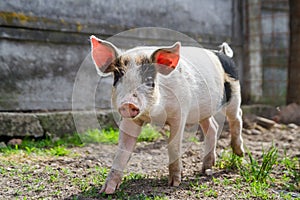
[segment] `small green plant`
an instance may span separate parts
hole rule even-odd
[[[79,134],[74,134],[70,135],[67,135],[61,138],[57,139],[52,139],[52,138],[48,136],[45,138],[31,138],[25,137],[20,145],[10,146],[10,145],[3,147],[0,148],[0,153],[9,154],[21,152],[23,152],[23,151],[28,154],[37,153],[47,153],[49,149],[58,147],[63,148],[63,147],[82,146],[83,143],[81,141],[78,135]],[[59,148],[57,149],[59,152]]]
[[[284,154],[284,158],[281,160],[280,164],[283,165],[284,169],[283,171],[283,175],[281,179],[284,185],[284,189],[288,190],[289,191],[300,191],[300,163],[298,158],[297,157],[291,158],[286,155],[286,151]]]
[[[231,170],[233,170],[240,169],[240,168],[242,165],[243,158],[240,157],[230,151],[228,151],[224,150],[221,155],[221,157],[222,158],[218,159],[217,164],[216,166],[222,169]]]
[[[218,192],[216,190],[212,189],[209,189],[205,191],[204,194],[204,195],[208,197],[212,197],[217,198],[218,196]]]
[[[251,182],[257,181],[261,183],[265,183],[270,176],[271,171],[274,165],[276,164],[278,156],[278,151],[276,147],[272,146],[267,152],[263,152],[262,157],[262,161],[259,165],[259,161],[254,158],[249,150],[248,151],[249,163],[245,166],[241,165],[240,171],[242,175],[245,179],[246,181]]]
[[[250,194],[248,194],[252,197],[255,197],[261,199],[274,199],[272,198],[271,198],[270,193],[268,191],[269,185],[267,183],[263,182],[260,182],[254,181],[250,183]]]
[[[234,169],[238,169],[240,173],[241,177],[237,177],[234,181],[229,180],[225,178],[223,180],[223,185],[229,185],[233,184],[233,187],[239,190],[243,188],[248,188],[248,192],[242,194],[243,198],[253,198],[253,197],[261,199],[266,199],[273,198],[268,191],[270,185],[267,180],[273,180],[270,175],[274,166],[277,164],[278,155],[278,151],[276,147],[273,146],[267,150],[263,152],[261,161],[254,158],[251,152],[247,150],[248,157],[247,162],[243,162],[243,158],[238,157],[230,151],[224,151],[221,155],[221,157],[217,163],[217,166],[222,169],[232,170]]]
[[[142,142],[143,141],[147,142],[151,142],[156,140],[160,138],[161,136],[161,134],[153,127],[149,124],[145,125],[142,129],[141,133],[138,138],[138,142]]]
[[[98,143],[113,144],[117,144],[118,142],[119,134],[119,130],[111,128],[110,129],[106,129],[98,130],[99,129],[89,130],[81,135],[80,133],[80,137],[84,143]],[[161,137],[161,135],[155,128],[148,124],[143,127],[141,132],[137,140],[139,142],[145,141],[147,142],[151,142],[156,140]]]
[[[35,151],[37,149],[35,147],[31,147],[25,146],[26,152],[29,154]]]
[[[104,129],[100,130],[96,129],[92,130],[88,130],[88,131],[80,135],[81,140],[85,143],[101,143],[112,144],[116,144],[118,143],[119,131],[115,129],[111,128],[107,129]]]
[[[192,142],[196,144],[199,144],[200,140],[199,142],[199,137],[196,136],[192,136],[188,138],[188,141]]]
[[[70,152],[71,151],[65,148],[67,147],[61,146],[58,146],[51,148],[48,150],[47,151],[53,156],[64,156],[69,154]]]
[[[137,180],[145,178],[145,176],[143,174],[130,172],[130,173],[123,178],[124,183],[126,181],[133,180]]]

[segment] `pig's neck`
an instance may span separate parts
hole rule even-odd
[[[182,84],[182,79],[180,79],[180,72],[175,72],[167,76],[161,75],[162,74],[157,74],[156,86],[152,95],[151,102],[149,102],[148,106],[145,110],[143,115],[138,118],[145,122],[149,122],[161,125],[167,122],[168,119],[180,117],[180,98],[176,89],[181,89],[177,87]],[[184,91],[187,93],[189,91]]]

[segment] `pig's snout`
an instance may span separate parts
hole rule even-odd
[[[140,112],[140,109],[135,105],[131,103],[124,103],[124,105],[123,103],[119,109],[119,113],[120,113],[122,117],[127,118],[133,118],[137,116]]]

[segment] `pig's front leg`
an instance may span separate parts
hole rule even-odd
[[[121,122],[120,126],[120,130],[119,139],[118,149],[113,162],[112,167],[108,176],[105,183],[100,191],[100,193],[106,192],[104,193],[109,194],[110,194],[114,193],[116,189],[118,189],[121,183],[123,175],[123,172],[127,164],[134,149],[137,139],[137,138],[141,131],[141,126],[138,125],[129,119],[123,119]]]
[[[171,186],[178,186],[181,182],[182,170],[181,149],[182,143],[182,139],[184,128],[184,124],[186,123],[181,123],[179,122],[183,120],[178,119],[180,120],[174,120],[174,122],[170,122],[170,136],[168,140],[168,145],[169,165],[169,174],[168,185]]]

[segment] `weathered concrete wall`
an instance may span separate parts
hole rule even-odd
[[[113,114],[110,110],[105,111],[100,111],[96,112],[88,111],[77,111],[69,112],[65,111],[61,112],[34,113],[14,113],[0,112],[0,136],[17,137],[24,137],[28,136],[37,137],[42,137],[47,135],[45,134],[52,134],[56,136],[62,136],[66,134],[79,133],[83,133],[88,130],[92,130],[95,129],[117,127]],[[97,122],[95,123],[88,123],[94,120]],[[74,117],[78,119],[74,121]],[[81,122],[78,120],[84,120]]]
[[[117,114],[112,112],[111,110],[97,111],[98,112],[88,111],[71,111],[73,112],[65,111],[56,112],[34,113],[20,113],[0,112],[0,137],[12,137],[16,138],[29,136],[34,137],[43,137],[47,135],[58,136],[58,137],[75,133],[84,134],[88,130],[114,127],[118,128],[119,119]],[[253,105],[249,106],[242,106],[244,116],[253,116],[253,114],[265,117],[272,119],[278,112],[275,107],[262,105]],[[292,123],[289,121],[285,121],[283,122]],[[220,123],[223,123],[222,119]]]
[[[218,0],[208,1],[204,0],[170,1],[162,1],[158,0],[150,1],[115,0],[109,1],[88,0],[84,1],[76,0],[53,0],[49,1],[41,0],[32,1],[20,0],[0,1],[0,110],[64,110],[72,108],[72,92],[76,75],[83,61],[87,57],[86,63],[90,63],[89,75],[92,80],[97,80],[95,72],[89,56],[89,45],[88,41],[89,35],[94,34],[102,38],[106,38],[122,31],[137,27],[164,27],[185,33],[198,41],[206,47],[214,47],[224,41],[232,43],[237,52],[241,52],[241,45],[238,39],[240,33],[237,27],[239,22],[232,19],[238,17],[235,0]],[[101,80],[101,88],[97,88],[97,107],[104,108],[110,107],[110,91],[109,86],[110,78]],[[150,39],[154,36],[157,40],[162,39],[157,35],[142,35],[135,38],[122,38],[121,45],[125,47],[135,43],[131,40],[142,40],[146,38]],[[170,44],[171,39],[167,38],[164,42]],[[91,81],[91,84],[100,84],[95,81]],[[87,92],[96,92],[92,90]]]

